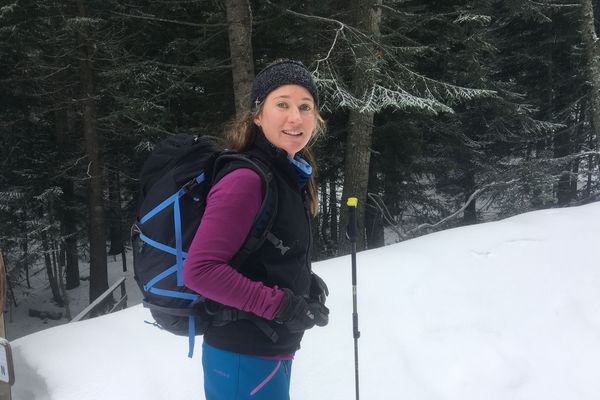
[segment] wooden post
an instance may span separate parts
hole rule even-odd
[[[6,335],[4,319],[4,306],[6,302],[6,290],[7,286],[6,277],[6,273],[3,258],[2,250],[0,248],[0,337],[5,339]],[[11,400],[11,389],[10,384],[0,381],[0,400]]]

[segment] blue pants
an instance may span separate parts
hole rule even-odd
[[[204,375],[204,385],[206,400],[289,400],[289,394],[292,360],[269,360],[258,357],[224,351],[204,343],[202,359]]]

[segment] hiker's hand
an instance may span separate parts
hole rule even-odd
[[[290,332],[301,332],[316,326],[323,326],[327,325],[328,321],[329,310],[323,305],[316,302],[307,301],[302,297],[294,295],[289,289],[284,288],[284,298],[280,309],[274,319],[276,322],[285,324]]]
[[[327,296],[329,295],[329,291],[327,286],[323,279],[314,273],[311,273],[311,282],[309,296],[311,300],[314,300],[319,303],[324,305],[326,301]]]

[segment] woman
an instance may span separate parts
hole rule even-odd
[[[205,394],[207,400],[260,399],[288,399],[292,359],[300,344],[304,331],[316,325],[323,326],[328,323],[328,310],[323,303],[328,290],[323,281],[311,272],[311,244],[310,213],[315,214],[317,207],[316,187],[312,173],[314,162],[307,145],[322,131],[324,123],[318,112],[318,92],[315,82],[301,62],[282,60],[269,65],[256,76],[251,89],[251,114],[241,121],[230,134],[230,148],[250,156],[269,168],[277,191],[278,203],[275,220],[270,232],[275,240],[268,240],[235,269],[230,261],[243,245],[261,205],[263,197],[262,180],[254,170],[247,168],[236,169],[221,178],[212,188],[208,195],[205,213],[188,253],[184,269],[184,284],[210,300],[255,316],[259,323],[244,319],[209,328],[204,337],[203,360]],[[261,325],[266,326],[275,335],[267,335]]]

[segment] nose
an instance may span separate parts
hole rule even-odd
[[[297,124],[301,122],[302,120],[300,110],[296,107],[290,107],[290,112],[289,110],[288,118],[289,122]]]

